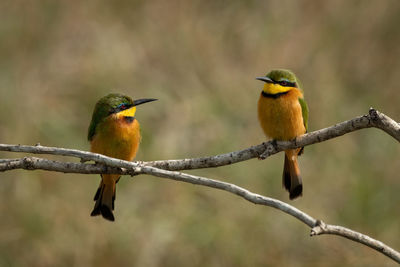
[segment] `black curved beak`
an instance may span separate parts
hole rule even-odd
[[[148,98],[144,98],[146,99],[142,99],[134,100],[133,102],[134,106],[137,106],[145,103],[155,101],[159,99]]]
[[[257,80],[260,80],[267,83],[272,83],[275,82],[271,79],[267,77],[256,77]]]

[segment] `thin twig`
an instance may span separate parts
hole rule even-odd
[[[368,236],[352,230],[341,226],[325,224],[323,221],[317,219],[316,226],[311,229],[310,235],[313,236],[317,235],[326,234],[337,235],[365,245],[370,247],[376,250],[389,257],[400,264],[400,253],[380,241],[374,239]]]

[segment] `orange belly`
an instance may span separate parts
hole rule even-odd
[[[258,118],[265,135],[276,140],[291,140],[300,135],[304,134],[306,130],[304,125],[301,106],[298,100],[302,95],[301,91],[297,89],[292,89],[291,91],[277,98],[273,98],[265,97],[261,95],[258,102]]]
[[[136,155],[140,141],[140,126],[137,120],[135,119],[130,123],[121,116],[113,115],[106,119],[98,128],[91,142],[91,151],[97,153],[116,158],[130,161],[134,159]]]

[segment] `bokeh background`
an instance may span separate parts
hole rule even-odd
[[[37,144],[88,150],[87,129],[95,102],[108,92],[122,92],[135,98],[154,97],[160,101],[138,107],[137,118],[141,122],[143,138],[137,160],[177,159],[218,154],[245,148],[265,141],[256,116],[256,104],[263,83],[253,79],[273,68],[289,68],[300,77],[310,109],[310,130],[316,130],[366,113],[371,106],[400,121],[399,77],[400,73],[400,2],[396,0],[365,1],[353,0],[251,1],[163,0],[147,1],[36,1],[0,1],[0,143]],[[336,236],[309,237],[310,230],[294,218],[270,208],[254,205],[226,192],[147,176],[125,177],[119,182],[114,223],[88,216],[93,206],[92,198],[99,182],[99,175],[83,175],[19,170],[0,174],[0,266],[328,266],[396,266],[391,260],[364,246]],[[400,250],[400,145],[380,130],[368,129],[308,147],[300,160],[304,183],[304,197],[292,202],[281,186],[283,155],[279,154],[264,161],[252,160],[225,167],[189,172],[237,184],[254,192],[286,201],[315,217],[365,233]],[[1,152],[1,158],[19,157],[23,155]]]

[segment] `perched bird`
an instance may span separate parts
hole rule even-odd
[[[141,138],[140,133],[140,126],[135,117],[136,106],[149,102],[157,100],[158,99],[144,99],[132,100],[130,97],[115,93],[104,96],[96,103],[88,131],[88,139],[91,144],[91,151],[97,153],[124,160],[130,161],[135,158]],[[116,187],[116,184],[121,176],[117,174],[102,174],[100,185],[94,197],[95,203],[91,216],[102,215],[106,220],[114,221],[113,215]]]
[[[265,135],[270,138],[281,141],[288,140],[292,140],[301,135],[307,133],[308,115],[308,107],[303,97],[303,93],[299,86],[297,78],[290,70],[271,70],[265,77],[257,77],[256,79],[265,82],[263,89],[258,102],[258,118]],[[290,193],[289,198],[293,199],[302,195],[302,181],[298,165],[297,156],[303,152],[303,148],[285,150],[285,155],[283,175],[283,185]]]

